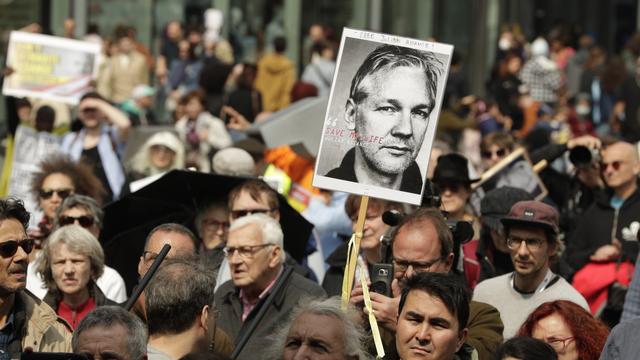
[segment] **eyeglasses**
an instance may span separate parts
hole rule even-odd
[[[612,167],[614,171],[618,171],[620,169],[621,165],[624,162],[620,161],[615,161],[608,163],[602,162],[601,165],[601,171],[606,171],[610,165]]]
[[[253,254],[263,248],[274,245],[275,244],[264,244],[260,245],[247,246],[233,247],[226,247],[222,249],[226,257],[230,258],[237,251],[240,257],[245,259],[252,258]]]
[[[273,209],[245,209],[241,210],[232,210],[231,213],[231,218],[234,219],[238,219],[238,218],[253,214],[268,214],[273,211],[275,210]]]
[[[77,221],[82,228],[87,228],[91,227],[94,223],[94,219],[93,217],[88,215],[84,215],[77,217],[63,215],[59,217],[59,222],[60,226],[64,226],[73,224]]]
[[[219,229],[226,230],[229,228],[230,224],[228,221],[220,221],[213,219],[206,219],[202,222],[204,227],[208,227],[213,228],[217,230]]]
[[[527,248],[532,251],[539,250],[542,245],[543,240],[535,238],[531,238],[523,239],[518,237],[510,236],[507,239],[507,246],[512,250],[516,250],[520,248],[523,242],[525,243]]]
[[[551,338],[544,341],[548,344],[559,354],[564,352],[569,343],[576,339],[573,337],[566,337],[568,338],[561,339]]]
[[[36,240],[29,238],[23,240],[17,241],[19,240],[11,240],[1,243],[0,244],[0,256],[6,258],[14,256],[16,253],[19,246],[28,254],[32,251]]]
[[[402,260],[393,258],[394,271],[398,272],[402,272],[402,273],[406,272],[410,265],[412,267],[413,271],[418,272],[428,272],[432,266],[439,262],[443,258],[441,257],[430,261],[423,262]]]
[[[65,188],[61,188],[63,189],[48,189],[50,190],[41,189],[39,192],[39,196],[40,198],[45,200],[50,199],[53,195],[54,193],[63,200],[73,193],[73,189]]]
[[[500,149],[494,152],[488,151],[481,151],[481,157],[485,159],[491,159],[493,156],[494,155],[497,157],[502,157],[506,155],[506,150],[504,149]]]
[[[81,112],[86,113],[90,113],[97,112],[98,109],[95,107],[86,107],[82,109]]]

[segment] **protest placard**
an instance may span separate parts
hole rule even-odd
[[[486,193],[493,189],[508,186],[522,189],[530,193],[533,198],[540,201],[544,199],[548,193],[547,188],[537,174],[536,170],[530,161],[526,150],[522,148],[518,148],[495,165],[483,173],[479,182],[473,184],[473,191],[470,201],[471,206],[476,214],[480,215],[480,202]]]
[[[59,154],[60,150],[61,137],[47,132],[38,132],[32,128],[20,125],[17,129],[14,142],[11,172],[8,189],[8,195],[22,199],[24,201],[25,207],[31,214],[29,228],[35,228],[41,217],[41,213],[31,188],[32,179],[34,174],[40,170],[39,163],[44,159],[52,155]]]
[[[91,82],[97,75],[97,60],[100,55],[100,45],[95,43],[37,34],[13,31],[10,35],[6,64],[14,72],[5,78],[2,91],[4,95],[20,97],[32,97],[64,102],[74,105],[78,103],[80,97],[90,88]]]
[[[453,46],[390,35],[344,28],[336,70],[324,122],[314,175],[313,186],[413,204],[420,204],[426,176],[430,153],[443,97]]]

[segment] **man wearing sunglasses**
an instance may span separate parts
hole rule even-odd
[[[26,231],[30,216],[19,199],[0,200],[0,359],[19,358],[21,353],[29,347],[37,352],[71,352],[71,335],[70,330],[64,321],[59,319],[54,311],[47,305],[41,302],[25,289],[29,259],[28,255],[33,250],[34,244],[33,239],[28,239]]]
[[[640,172],[640,163],[636,149],[632,144],[624,142],[617,142],[605,147],[602,151],[602,160],[600,166],[601,175],[609,191],[599,196],[578,221],[576,229],[569,238],[567,252],[567,260],[574,270],[578,271],[591,262],[606,262],[617,261],[634,263],[638,253],[637,231],[640,226],[640,193],[638,189],[638,176]]]
[[[323,298],[327,295],[320,286],[294,272],[287,279],[283,279],[285,254],[283,248],[283,234],[279,222],[264,214],[253,214],[239,218],[231,224],[227,243],[224,251],[231,273],[231,280],[221,285],[215,295],[215,302],[220,311],[219,323],[221,328],[237,342],[255,320],[258,313],[268,306],[263,317],[237,359],[253,359],[260,358],[259,354],[270,345],[269,337],[279,326],[287,321],[291,311],[303,297]],[[277,288],[278,281],[282,284],[272,303],[265,304],[265,300]]]
[[[558,237],[559,227],[559,216],[555,208],[539,201],[521,201],[514,204],[506,217],[501,219],[515,271],[480,282],[474,290],[473,299],[493,305],[499,310],[504,326],[503,335],[505,339],[513,337],[528,315],[540,305],[548,301],[567,300],[576,303],[588,311],[589,307],[583,296],[564,279],[550,270],[550,264],[557,257],[560,244]]]
[[[373,309],[378,323],[382,328],[384,333],[395,334],[398,321],[400,299],[402,290],[410,278],[419,273],[433,272],[438,273],[449,273],[453,265],[454,253],[453,235],[446,224],[442,215],[437,209],[429,208],[420,208],[415,212],[405,217],[397,227],[392,244],[394,279],[391,285],[393,297],[389,297],[374,292],[370,292]],[[468,337],[463,351],[467,352],[474,349],[481,360],[493,359],[493,355],[498,347],[502,342],[502,323],[498,312],[494,307],[481,303],[472,301],[469,306]],[[350,302],[365,313],[367,309],[363,309],[363,295],[361,287],[358,283],[352,292]],[[385,342],[385,352],[393,355],[396,351],[394,343]],[[383,339],[390,339],[390,336],[383,335]]]

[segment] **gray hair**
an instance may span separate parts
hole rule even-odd
[[[145,291],[146,311],[148,328],[151,335],[162,334],[179,334],[189,329],[200,315],[205,305],[209,305],[213,312],[214,292],[216,279],[214,270],[207,269],[203,262],[196,257],[185,258],[167,259],[149,284]]]
[[[282,261],[284,261],[286,255],[284,250],[283,241],[284,236],[279,222],[271,217],[270,217],[265,214],[252,214],[239,218],[232,222],[230,227],[229,232],[251,225],[257,225],[262,234],[262,240],[264,244],[273,244],[277,246],[281,249]]]
[[[51,268],[53,263],[52,260],[52,249],[61,244],[65,244],[70,251],[85,255],[89,258],[91,271],[91,279],[94,281],[102,275],[104,270],[104,252],[98,240],[87,230],[80,226],[75,224],[71,224],[57,229],[50,235],[43,250],[43,255],[37,270],[41,275],[48,290],[57,294],[59,291],[54,280]]]
[[[123,326],[127,331],[127,345],[129,354],[131,359],[141,359],[147,354],[147,329],[141,320],[136,316],[130,313],[118,306],[103,306],[95,309],[85,316],[73,333],[72,342],[72,348],[74,352],[78,352],[78,339],[83,332],[92,328],[99,327],[104,327],[106,328],[118,325]]]
[[[94,220],[94,222],[100,230],[102,226],[103,211],[98,204],[95,199],[84,195],[74,194],[67,197],[61,204],[56,211],[56,215],[54,221],[54,228],[59,228],[59,219],[62,213],[70,209],[80,207],[85,209],[90,212]]]
[[[365,349],[365,345],[367,337],[363,329],[353,320],[359,316],[353,307],[350,306],[346,311],[341,309],[341,301],[339,297],[333,297],[326,299],[302,299],[297,307],[293,310],[292,314],[285,325],[278,330],[273,337],[273,344],[269,352],[270,359],[282,359],[283,352],[290,329],[296,319],[305,314],[310,314],[329,317],[337,320],[342,324],[344,331],[343,337],[344,341],[345,357],[354,357],[360,360],[365,360],[372,359]]]

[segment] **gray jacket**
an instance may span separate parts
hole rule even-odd
[[[255,359],[257,354],[263,353],[271,343],[269,336],[274,334],[277,329],[285,324],[289,317],[292,310],[302,298],[308,297],[315,298],[322,298],[326,297],[325,291],[317,284],[295,273],[292,273],[267,310],[261,322],[257,327],[237,359]],[[231,281],[226,281],[217,291],[215,295],[215,303],[219,313],[217,325],[227,333],[236,343],[255,317],[268,296],[260,300],[244,322],[241,321],[243,310],[238,290]]]
[[[640,326],[640,318],[627,321],[619,324],[614,327],[609,335],[608,339],[600,356],[600,360],[615,360],[636,359],[640,350],[640,332],[637,331]]]

